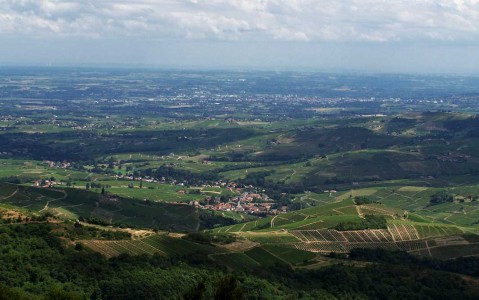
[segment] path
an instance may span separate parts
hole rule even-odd
[[[273,228],[274,228],[274,220],[280,215],[277,215],[273,217],[270,223],[270,227]]]
[[[317,202],[325,203],[326,204],[330,203],[330,202],[318,199],[316,199],[312,198],[307,195],[304,195],[300,197],[300,201],[305,201],[305,199],[311,200]]]
[[[451,217],[456,214],[452,213],[450,213],[450,214],[442,219],[442,220],[455,225],[459,225],[458,224],[452,221],[451,221],[447,219]]]
[[[426,239],[425,244],[426,242],[426,247],[428,251],[430,257],[432,257],[432,256],[429,245],[428,246],[428,242]]]
[[[44,208],[39,211],[40,212],[41,212],[48,209],[49,208],[49,204],[52,202],[53,202],[66,199],[68,196],[67,192],[64,190],[62,190],[58,192],[61,192],[65,195],[62,197],[58,198],[47,201],[47,202],[44,207]]]
[[[365,218],[361,211],[358,204],[357,206],[356,204],[355,208],[357,213],[359,217],[364,219]]]
[[[199,216],[198,210],[199,209],[195,207],[195,214],[197,218],[197,224],[195,228],[195,231],[199,231],[199,230],[201,223]]]
[[[286,261],[280,257],[263,247],[264,248],[260,248],[267,252],[274,257],[290,266],[291,269],[295,269],[293,264],[289,263],[291,262]]]
[[[243,230],[247,223],[244,223],[242,227],[237,231],[241,232]]]
[[[0,200],[4,200],[12,197],[19,191],[18,186],[16,189],[11,195],[3,197],[4,198],[0,198]]]
[[[93,224],[85,222],[78,222],[83,226],[84,226],[96,228],[102,230],[110,231],[127,232],[131,234],[133,239],[141,238],[160,233],[165,234],[166,234],[166,231],[160,231],[155,233],[153,230],[139,229],[126,228],[112,227],[95,224]]]
[[[287,175],[281,179],[280,180],[280,181],[284,181],[289,178],[290,178],[296,174],[296,170],[294,169],[292,169],[293,172],[289,175]]]

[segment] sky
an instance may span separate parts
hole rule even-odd
[[[81,66],[117,66],[199,68],[272,69],[276,70],[289,69],[327,71],[449,73],[479,74],[479,0],[182,0],[0,0],[0,65]]]

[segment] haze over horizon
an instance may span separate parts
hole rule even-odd
[[[478,74],[479,66],[479,0],[429,0],[407,1],[355,0],[326,1],[302,0],[220,0],[200,1],[144,0],[140,1],[118,0],[99,1],[11,0],[0,0],[0,65],[30,65],[43,66],[82,65],[191,67],[200,68],[303,69],[322,71],[346,71]]]

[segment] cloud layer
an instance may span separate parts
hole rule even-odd
[[[292,41],[331,42],[388,42],[431,41],[476,43],[479,39],[479,0],[339,0],[335,1],[323,0],[140,0],[74,0],[70,1],[48,0],[0,0],[0,36],[55,37],[123,38],[130,37],[153,39],[225,40],[238,41]]]

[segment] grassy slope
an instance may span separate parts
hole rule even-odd
[[[39,212],[44,212],[48,211],[59,217],[67,219],[75,219],[81,216],[85,218],[96,217],[112,223],[121,223],[128,226],[150,227],[169,230],[169,229],[184,230],[194,230],[198,224],[198,214],[193,207],[185,205],[173,205],[165,203],[146,202],[142,201],[119,198],[115,201],[111,201],[102,199],[100,194],[91,191],[69,188],[56,190],[23,186],[18,186],[18,192],[14,195],[3,200],[2,203],[8,204]],[[11,185],[0,185],[0,195],[11,193],[12,189]]]
[[[340,222],[360,220],[363,214],[377,214],[386,216],[391,227],[405,225],[409,227],[400,227],[415,231],[419,240],[400,242],[397,246],[401,249],[413,251],[422,247],[432,247],[430,251],[415,251],[419,253],[444,258],[454,257],[462,255],[479,255],[475,242],[462,242],[464,233],[478,234],[477,225],[472,224],[474,220],[479,220],[479,203],[472,201],[450,203],[434,206],[429,205],[429,197],[441,189],[416,186],[397,186],[393,187],[356,190],[332,196],[328,193],[322,194],[305,194],[316,206],[247,223],[240,226],[236,225],[215,229],[214,232],[228,232],[264,245],[273,245],[292,246],[300,241],[288,232],[292,230],[314,230],[333,227]],[[350,198],[350,193],[354,196],[361,195],[366,195],[382,204],[372,204],[356,207]],[[479,193],[479,186],[464,186],[450,189],[458,197]],[[447,237],[458,240],[462,245],[454,245]],[[448,257],[446,249],[454,249]],[[403,233],[405,240],[409,239],[409,235]],[[364,246],[367,244],[356,244],[356,246]],[[412,207],[415,212],[408,212]],[[411,230],[411,237],[415,239],[414,235]],[[445,243],[441,238],[447,238]],[[428,240],[428,245],[423,241]]]

